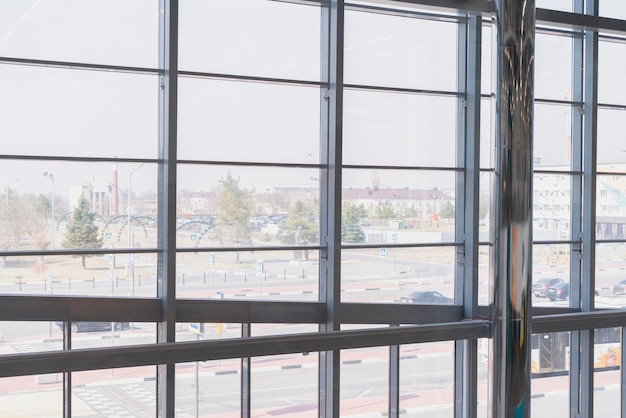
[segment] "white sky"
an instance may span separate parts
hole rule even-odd
[[[158,79],[151,75],[62,69],[0,64],[0,153],[53,156],[157,158]],[[314,87],[290,87],[265,84],[181,78],[179,93],[179,159],[194,159],[318,163],[320,129],[319,90]],[[320,12],[315,7],[256,0],[181,0],[180,68],[186,70],[318,81],[320,77]],[[158,0],[0,0],[0,56],[98,63],[156,68],[158,59]],[[349,164],[430,165],[455,166],[455,99],[346,90],[344,114],[344,161]],[[456,85],[456,35],[455,24],[346,12],[345,82],[415,88],[454,90]],[[54,172],[57,195],[67,195],[70,186],[92,181],[101,190],[111,181],[111,163],[28,162],[2,163],[0,186],[17,188],[19,192],[50,193],[51,183],[41,173]],[[536,98],[562,99],[568,98],[571,82],[571,43],[569,38],[537,35],[536,60]],[[545,165],[568,164],[569,112],[562,106],[538,105],[535,109],[535,153]],[[626,105],[626,44],[601,43],[599,100]],[[626,163],[622,111],[600,111],[598,158],[603,163]],[[232,169],[245,186],[256,185],[257,190],[274,185],[308,186],[320,174],[313,170],[257,169]],[[382,186],[409,187],[452,187],[451,176],[437,177],[379,171]],[[179,172],[179,188],[210,190],[226,170],[185,168]],[[147,164],[133,174],[133,191],[156,190],[156,168]],[[345,186],[371,186],[371,171],[345,172]],[[601,13],[626,18],[626,4],[618,0],[601,0]],[[485,44],[483,84],[490,90],[491,50]],[[138,164],[119,165],[119,187],[126,190],[129,174]],[[561,7],[572,3],[564,0],[537,0],[537,7]],[[488,112],[483,112],[483,137],[489,136]],[[489,165],[490,148],[481,159],[483,167]],[[488,29],[483,36],[488,44],[491,40]]]

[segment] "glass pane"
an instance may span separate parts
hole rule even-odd
[[[494,70],[492,60],[493,56],[492,47],[495,42],[493,35],[492,29],[490,25],[484,24],[482,27],[481,61],[481,94],[490,94],[493,89],[492,71]]]
[[[9,417],[21,418],[40,417],[60,417],[64,416],[63,409],[63,399],[62,374],[42,374],[44,375],[24,376],[5,378],[0,378],[0,405],[2,405],[2,415]]]
[[[572,180],[571,176],[541,173],[533,175],[533,240],[548,241],[568,240],[571,235],[570,229],[571,217],[571,204],[572,200],[571,191],[571,186]]]
[[[67,248],[97,249],[106,248],[157,248],[156,233],[157,201],[156,195],[157,164],[93,163],[4,160],[0,166],[1,187],[0,194],[0,248],[10,250],[39,250]],[[96,235],[86,234],[84,240],[76,225],[86,225]]]
[[[548,170],[569,170],[571,166],[572,145],[571,136],[571,122],[572,112],[576,110],[568,106],[558,105],[548,105],[539,103],[535,103],[534,108],[534,130],[533,153],[533,161],[535,169]]]
[[[480,242],[487,242],[490,240],[491,220],[490,221],[492,191],[493,187],[493,174],[490,172],[481,172],[479,180],[479,238]]]
[[[233,252],[215,252],[181,253],[177,254],[177,296],[183,298],[232,299],[277,300],[317,300],[319,284],[319,252],[314,250],[264,251],[247,251]]]
[[[623,309],[626,305],[624,298],[626,294],[626,280],[624,276],[623,261],[626,257],[626,243],[604,243],[596,245],[596,270],[595,275],[596,297],[595,303],[598,308],[604,308]]]
[[[341,350],[340,380],[340,416],[346,416],[354,415],[381,416],[387,415],[389,408],[389,347],[373,347],[375,348]]]
[[[205,361],[189,363],[180,363],[176,365],[176,388],[175,395],[176,417],[241,417],[241,359],[230,359],[216,361]]]
[[[318,163],[320,159],[319,149],[320,127],[320,92],[318,87],[288,86],[275,84],[189,78],[179,78],[178,159],[185,159],[219,161],[249,161],[295,163]]]
[[[453,91],[457,90],[457,23],[434,20],[429,20],[399,16],[347,10],[345,14],[344,81],[348,84],[369,85],[391,87]]]
[[[573,11],[573,3],[575,3],[571,1],[555,0],[536,0],[536,8],[541,8],[557,10],[571,12]],[[607,0],[600,0],[605,1]]]
[[[261,0],[247,0],[231,1],[227,0],[201,1],[182,0],[180,4],[179,66],[181,70],[307,80],[320,80],[321,14],[319,7],[313,6]]]
[[[549,35],[542,33],[537,33],[535,54],[536,58],[535,65],[535,97],[542,99],[571,100],[572,78],[572,38],[565,36],[559,36]]]
[[[456,249],[452,247],[416,248],[382,248],[357,250],[342,250],[342,302],[408,303],[423,304],[454,304],[455,285],[454,276],[454,261]]]
[[[596,187],[596,239],[626,239],[626,175],[611,175],[597,176]]]
[[[88,296],[154,297],[156,293],[156,253],[134,254],[134,261],[129,262],[129,254],[120,254],[73,256],[50,256],[4,257],[0,262],[3,266],[0,273],[1,292],[8,294],[26,294],[49,295]]]
[[[153,416],[156,410],[156,366],[122,368],[105,370],[97,370],[72,373],[72,407],[71,416],[77,417],[82,416],[106,416],[111,417],[120,416]]]
[[[603,17],[607,17],[617,19],[626,19],[626,4],[621,0],[599,0],[599,15]]]
[[[361,223],[361,227],[371,227],[379,230],[402,230],[409,229],[412,233],[407,240],[414,242],[450,242],[454,240],[455,188],[455,173],[439,171],[418,171],[371,169],[344,169],[343,176],[342,202],[344,207],[344,227],[348,226],[348,221],[367,218],[369,225]],[[352,241],[372,243],[363,239]]]
[[[0,97],[0,137],[5,138],[2,145],[4,154],[15,154],[57,156],[156,158],[158,150],[158,76],[108,71],[91,71],[45,67],[6,65],[0,64],[0,89],[3,93]]]
[[[532,334],[531,365],[532,376],[531,385],[531,409],[533,417],[544,417],[548,415],[561,418],[568,418],[570,410],[569,405],[569,391],[570,341],[570,332],[551,332],[553,333]]]
[[[178,165],[177,209],[179,218],[177,244],[181,247],[241,246],[268,245],[282,246],[295,244],[298,226],[301,232],[298,245],[319,245],[319,183],[320,171],[316,169],[190,165]]]
[[[318,417],[318,353],[303,352],[282,355],[251,358],[251,406],[253,414],[276,415],[292,417]],[[251,336],[260,336],[281,335],[318,332],[317,324],[251,324]]]
[[[305,352],[285,355],[257,357],[251,359],[251,406],[252,416],[274,416],[300,418],[313,418],[318,417],[318,353]]]
[[[178,323],[176,330],[176,342],[199,340],[213,340],[225,338],[240,338],[242,334],[241,324],[231,323],[201,323]],[[226,360],[222,360],[221,362],[238,362],[238,359],[228,359]],[[215,299],[220,298],[220,295],[216,295]]]
[[[479,246],[478,273],[479,277],[478,300],[478,305],[489,305],[493,298],[493,281],[490,273],[491,253],[491,246],[484,245]]]
[[[420,166],[445,166],[452,167],[456,165],[456,122],[458,107],[458,99],[447,97],[360,91],[347,89],[344,95],[344,111],[343,158],[345,164],[362,164]]]
[[[570,256],[571,246],[568,244],[542,244],[533,246],[533,282],[532,289],[533,295],[532,302],[533,306],[541,306],[562,307],[577,306],[577,301],[570,300]]]
[[[494,132],[495,114],[495,102],[489,99],[481,99],[480,120],[480,168],[485,169],[494,168],[495,162],[495,136]]]
[[[316,333],[320,330],[317,324],[279,324],[281,323],[263,324],[259,323],[251,325],[251,335],[256,337],[259,336],[286,335],[291,334],[312,333]]]
[[[158,58],[159,0],[137,0],[130,3],[124,0],[94,0],[87,2],[76,0],[21,1],[1,0],[0,5],[0,56],[117,65],[157,68]]]
[[[71,345],[72,349],[77,349],[103,347],[114,347],[147,344],[152,344],[156,343],[156,324],[152,323],[141,323],[126,321],[115,322],[77,321],[71,323]],[[63,322],[55,322],[60,331],[64,328]]]
[[[598,130],[597,153],[597,163],[598,171],[607,171],[612,172],[619,171],[623,172],[626,171],[626,149],[622,132],[626,115],[625,110],[607,109],[602,108],[598,110]]]
[[[63,350],[63,337],[62,333],[53,322],[39,321],[28,321],[24,322],[12,321],[2,321],[0,324],[0,355],[14,354],[19,353],[30,353]]]
[[[620,403],[621,399],[621,327],[597,329],[594,332],[594,416],[603,417],[616,417],[620,416],[621,410]]]
[[[400,346],[400,371],[399,408],[407,414],[402,416],[430,418],[445,418],[454,416],[454,370],[454,342],[440,342],[439,343],[417,344],[409,344]]]
[[[599,42],[598,51],[598,102],[605,104],[626,104],[625,96],[626,94],[626,87],[620,82],[623,78],[626,71],[626,63],[623,58],[626,53],[626,44],[603,40]]]
[[[492,396],[490,392],[493,390],[491,381],[490,358],[490,354],[492,351],[492,339],[483,338],[478,340],[477,367],[478,376],[477,383],[477,417],[486,418],[490,417],[492,412],[489,404],[489,400]]]

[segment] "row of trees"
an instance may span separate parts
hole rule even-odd
[[[43,194],[37,195],[32,194],[18,195],[15,190],[7,187],[4,194],[5,204],[2,213],[2,222],[0,222],[0,246],[5,250],[12,248],[19,250],[26,246],[39,250],[45,250],[52,247],[52,223],[51,202],[49,198]],[[60,245],[66,248],[101,248],[103,244],[103,238],[99,236],[98,228],[95,223],[95,215],[90,212],[89,203],[82,195],[77,206],[66,223],[64,237]],[[83,255],[82,264],[85,268],[85,259]]]
[[[219,215],[217,219],[215,233],[216,238],[226,245],[250,242],[253,230],[250,220],[254,215],[254,190],[242,188],[237,179],[228,172],[225,178],[220,180],[221,189],[221,197],[219,203]],[[316,198],[308,201],[298,200],[292,204],[287,219],[278,226],[278,237],[282,243],[290,245],[302,245],[319,242],[319,231],[317,219],[319,219],[319,203]],[[367,217],[367,211],[363,205],[356,205],[346,202],[342,208],[342,226],[341,231],[342,241],[356,243],[365,241],[365,234],[359,223],[360,219]]]
[[[45,195],[27,195],[19,197],[13,189],[5,188],[6,200],[4,222],[0,223],[2,229],[3,248],[9,249],[9,239],[13,240],[16,248],[20,249],[24,239],[36,249],[46,249],[51,246],[49,225],[51,202]],[[251,220],[255,215],[254,189],[247,189],[241,186],[239,178],[235,178],[229,171],[219,182],[220,186],[217,218],[211,236],[217,243],[226,246],[248,245],[252,240],[254,230]],[[319,242],[319,203],[317,199],[295,201],[291,206],[286,220],[279,225],[277,234],[280,241],[288,245],[303,245]],[[95,221],[95,214],[91,212],[89,202],[82,195],[65,225],[64,235],[61,245],[65,248],[86,249],[101,248],[104,240]],[[343,242],[354,243],[364,242],[366,238],[360,220],[368,217],[368,210],[362,205],[356,205],[350,202],[343,202],[342,213],[341,238]],[[376,212],[376,217],[382,219],[391,219],[396,216],[391,205],[380,205]],[[440,216],[446,218],[454,218],[454,207],[448,202],[442,208]],[[85,256],[81,256],[83,268],[85,266]],[[295,254],[296,259],[302,256],[301,252]],[[309,255],[304,251],[304,258]]]
[[[6,187],[4,191],[4,200],[2,222],[0,222],[0,247],[6,250],[13,248],[20,250],[24,244],[30,244],[38,249],[45,249],[49,247],[51,243],[50,234],[47,221],[51,216],[51,201],[44,195],[25,195],[19,196],[15,189]]]

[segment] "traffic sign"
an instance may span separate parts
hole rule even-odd
[[[204,333],[204,323],[189,323],[189,330],[194,333],[199,335]]]
[[[113,235],[112,233],[107,231],[106,233],[105,231],[105,239],[107,240],[111,240],[113,239]]]
[[[383,257],[387,257],[387,248],[383,247],[381,248],[380,249],[380,256]]]
[[[263,260],[257,260],[257,264],[256,262],[257,268],[257,273],[263,273],[264,269],[264,264]]]
[[[197,239],[197,235],[196,233],[192,233],[190,236],[190,240],[192,241],[196,241]]]

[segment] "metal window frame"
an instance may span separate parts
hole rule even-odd
[[[72,350],[68,325],[64,328],[64,351],[0,356],[2,377],[60,371],[64,377],[64,416],[71,416],[71,373],[75,371],[158,363],[157,417],[174,417],[174,363],[184,360],[240,357],[247,377],[242,375],[242,416],[250,416],[250,356],[320,350],[319,372],[320,416],[339,416],[339,358],[341,349],[390,345],[390,416],[399,416],[399,346],[404,343],[455,340],[455,417],[476,417],[476,339],[491,336],[490,321],[474,319],[488,315],[485,307],[477,307],[478,233],[478,204],[480,113],[480,91],[481,21],[492,13],[491,0],[410,0],[403,2],[377,2],[383,5],[415,5],[421,18],[425,10],[459,10],[459,92],[399,89],[403,93],[459,96],[457,167],[449,169],[457,175],[457,235],[454,243],[445,244],[457,247],[456,279],[459,285],[454,298],[464,304],[450,307],[420,306],[399,306],[341,303],[341,248],[340,234],[342,167],[342,133],[343,89],[350,88],[393,90],[370,86],[348,86],[343,83],[343,28],[345,8],[358,9],[359,5],[347,5],[341,0],[292,2],[320,6],[323,62],[321,82],[186,72],[178,71],[178,0],[160,0],[159,69],[0,57],[0,64],[44,66],[57,68],[156,74],[160,77],[159,159],[90,158],[0,155],[0,159],[90,162],[145,162],[159,165],[159,247],[131,252],[159,252],[159,281],[157,298],[121,298],[0,296],[0,319],[6,321],[64,321],[67,325],[76,320],[128,320],[158,323],[158,344],[142,347]],[[175,293],[176,253],[193,250],[176,248],[175,231],[176,169],[178,163],[212,164],[204,161],[176,161],[177,83],[178,76],[241,79],[251,81],[320,86],[320,107],[322,115],[321,162],[305,167],[320,168],[320,205],[322,211],[320,253],[320,301],[307,303],[224,301],[210,305],[200,300],[177,300]],[[570,406],[573,417],[593,416],[593,329],[622,325],[622,337],[626,336],[626,313],[599,310],[594,307],[595,265],[595,182],[598,174],[595,159],[597,128],[597,53],[599,33],[625,35],[626,21],[597,16],[597,0],[575,0],[574,13],[537,8],[537,25],[547,25],[585,34],[574,37],[572,117],[572,207],[570,267],[574,283],[570,309],[535,309],[532,324],[534,332],[572,331],[572,356]],[[243,339],[216,343],[175,343],[176,322],[225,320],[243,323]],[[319,323],[320,334],[250,338],[250,323]],[[0,256],[110,254],[111,250],[52,250],[48,251],[3,251]],[[341,324],[389,324],[390,328],[340,332]],[[626,372],[621,369],[622,417],[626,417]],[[439,169],[434,167],[401,167],[418,170]],[[622,365],[626,359],[626,352],[622,348]],[[128,253],[131,249],[112,252]]]

